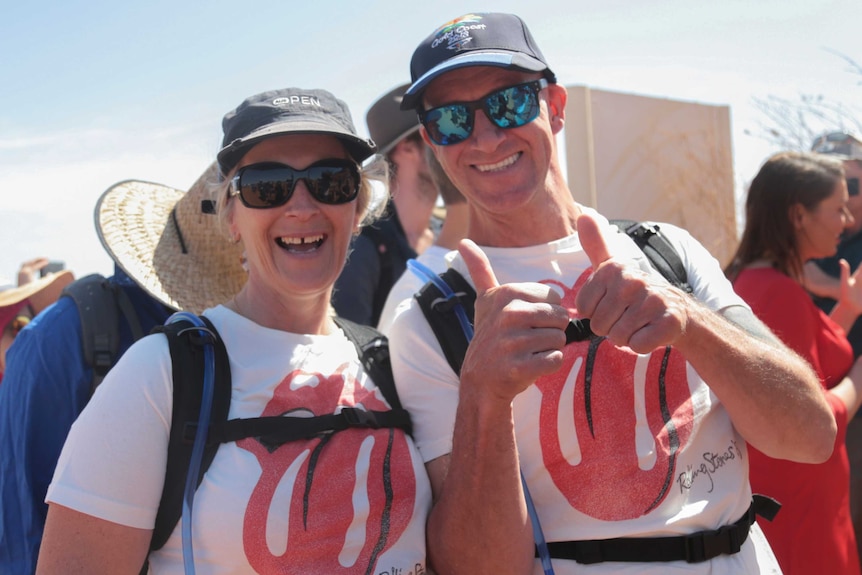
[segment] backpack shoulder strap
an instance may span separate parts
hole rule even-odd
[[[380,267],[378,282],[373,298],[372,318],[375,324],[379,318],[385,304],[388,294],[400,275],[402,268],[396,269],[394,262],[396,258],[404,262],[416,255],[408,243],[402,227],[395,211],[394,205],[390,204],[385,218],[362,228],[362,234],[369,238],[375,246]]]
[[[424,315],[440,344],[446,358],[455,373],[460,375],[461,368],[468,344],[467,338],[455,314],[455,307],[457,303],[461,304],[471,324],[473,323],[476,292],[463,276],[454,269],[450,268],[440,275],[441,279],[447,283],[455,294],[455,300],[446,298],[439,288],[432,282],[427,282],[415,296]]]
[[[223,427],[227,420],[231,394],[231,377],[227,351],[213,324],[205,317],[200,316],[212,336],[204,337],[200,329],[185,320],[158,326],[152,331],[164,333],[167,337],[172,361],[173,393],[173,408],[164,485],[151,541],[150,550],[160,549],[170,536],[182,515],[183,497],[202,400],[204,375],[204,349],[206,345],[214,344],[215,366],[214,393],[210,423],[210,429]],[[219,443],[208,441],[205,447],[196,486],[200,485],[204,474],[214,459]]]
[[[395,386],[391,368],[388,344],[388,339],[381,332],[370,326],[359,324],[343,318],[335,317],[334,321],[344,332],[347,337],[354,345],[364,368],[381,391],[389,404],[394,409],[402,409]]]
[[[616,219],[609,222],[626,233],[638,246],[648,258],[652,266],[658,271],[672,284],[689,294],[693,291],[688,281],[686,270],[677,251],[664,234],[662,235],[659,224]]]
[[[76,280],[65,287],[61,295],[72,299],[78,309],[82,332],[82,346],[83,358],[87,366],[93,369],[92,394],[117,359],[119,344],[119,318],[121,313],[125,318],[135,340],[139,339],[143,334],[138,317],[131,303],[122,288],[98,274],[92,274]]]

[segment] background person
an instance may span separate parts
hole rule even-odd
[[[20,287],[13,288],[0,292],[0,328],[2,332],[0,339],[0,382],[2,382],[6,368],[6,355],[12,344],[21,330],[38,314],[56,301],[64,287],[74,280],[74,275],[69,270],[58,273],[52,273],[44,277],[37,279],[28,274],[23,277],[19,272],[19,282],[24,278],[24,283],[18,283]],[[22,267],[22,271],[30,267],[26,262]]]
[[[405,270],[407,261],[421,253],[431,244],[434,235],[429,226],[437,198],[437,191],[431,179],[425,157],[425,145],[418,133],[418,120],[414,113],[400,110],[401,98],[408,85],[403,85],[392,90],[376,101],[368,111],[366,119],[369,132],[389,166],[389,187],[391,195],[382,218],[367,227],[353,240],[347,262],[335,286],[333,297],[333,305],[338,315],[355,322],[372,326],[377,325],[389,291]]]
[[[847,261],[850,270],[856,270],[862,262],[862,206],[862,195],[859,187],[862,176],[862,143],[853,136],[842,132],[830,132],[819,137],[812,143],[812,151],[834,157],[842,161],[848,190],[847,209],[853,217],[844,231],[836,253],[832,256],[824,258],[816,258],[804,264],[804,273],[805,285],[815,296],[815,304],[827,314],[832,310],[840,296],[841,282],[841,260]],[[856,322],[846,334],[857,357],[862,353],[862,323]]]
[[[326,91],[289,88],[250,96],[223,119],[224,138],[218,161],[224,182],[217,189],[220,216],[230,236],[244,247],[249,278],[234,297],[204,312],[221,335],[230,359],[231,385],[230,420],[274,414],[299,417],[334,414],[347,407],[387,410],[381,394],[362,367],[356,349],[330,315],[330,296],[351,241],[366,216],[372,191],[369,175],[358,166],[374,152],[373,143],[357,136],[347,106]],[[343,431],[275,445],[257,436],[222,444],[197,489],[192,538],[197,573],[301,572],[305,573],[423,571],[425,558],[424,528],[431,497],[428,481],[410,437],[400,429],[352,427]],[[167,340],[159,335],[143,338],[130,349],[110,373],[71,431],[48,493],[49,511],[37,573],[57,573],[69,565],[81,565],[81,572],[137,573],[146,556],[164,479],[171,414],[171,366]],[[183,573],[181,529],[175,529],[165,547],[148,555],[154,573]]]
[[[448,265],[445,255],[458,248],[459,241],[466,236],[469,216],[466,200],[445,173],[429,147],[426,151],[428,167],[433,181],[443,201],[445,208],[445,217],[439,232],[432,245],[415,259],[436,273],[444,272]],[[385,332],[389,328],[397,312],[397,306],[404,300],[410,298],[421,288],[425,281],[409,270],[405,270],[390,291],[383,309],[377,328]]]
[[[785,574],[838,573],[850,575],[860,573],[859,559],[849,510],[849,466],[844,439],[847,426],[862,402],[862,360],[855,359],[845,334],[862,310],[862,282],[845,271],[840,299],[829,316],[815,307],[802,285],[803,262],[834,255],[843,230],[854,222],[847,208],[848,194],[841,162],[821,155],[786,152],[769,157],[751,183],[746,200],[746,225],[737,251],[727,271],[736,291],[784,342],[810,362],[817,373],[839,426],[832,456],[822,464],[814,465],[774,459],[752,447],[749,451],[751,484],[754,491],[776,498],[783,506],[775,520],[761,524]]]
[[[566,185],[556,142],[565,122],[566,89],[560,85],[522,19],[510,14],[472,13],[447,22],[420,43],[411,60],[412,83],[403,104],[422,113],[422,134],[454,184],[469,199],[469,233],[452,264],[476,289],[474,332],[459,377],[449,366],[420,309],[412,302],[398,315],[389,333],[394,373],[403,405],[411,412],[417,444],[428,469],[435,500],[427,526],[430,567],[441,573],[541,573],[520,475],[528,486],[558,573],[703,573],[728,575],[778,572],[778,566],[753,518],[744,439],[773,456],[820,463],[831,454],[837,427],[812,369],[769,332],[731,288],[716,260],[684,230],[660,224],[684,262],[695,298],[665,282],[634,243],[594,211],[576,203]],[[565,331],[572,317],[589,319],[595,337],[567,344]],[[697,557],[688,543],[695,539],[711,550]],[[713,473],[702,469],[707,457],[716,464]]]
[[[21,263],[17,276],[18,287],[24,285],[46,275],[46,273],[58,272],[61,270],[46,270],[46,268],[51,267],[52,262],[44,257],[39,257]]]
[[[844,132],[829,132],[818,137],[812,144],[812,151],[828,155],[841,160],[843,164],[848,190],[847,208],[853,218],[844,231],[835,255],[825,258],[818,258],[805,263],[804,270],[805,287],[813,294],[815,304],[825,313],[829,314],[840,297],[842,260],[846,262],[849,270],[857,270],[862,262],[862,195],[859,190],[862,177],[862,142],[852,135]],[[846,432],[845,442],[850,466],[850,511],[855,533],[858,554],[862,557],[862,418],[857,410],[857,416],[850,419]],[[862,323],[857,319],[846,333],[855,357],[862,355]]]
[[[62,448],[72,424],[90,400],[94,384],[99,379],[83,349],[83,320],[101,337],[116,338],[115,362],[136,339],[132,323],[138,323],[142,335],[162,324],[177,308],[199,311],[237,292],[247,277],[240,264],[241,247],[226,240],[215,216],[202,213],[202,200],[207,199],[206,182],[215,169],[212,165],[187,192],[155,183],[131,180],[116,184],[103,193],[94,208],[96,231],[104,248],[114,262],[114,274],[98,283],[103,295],[88,313],[82,314],[70,297],[61,297],[58,302],[37,316],[20,334],[9,354],[9,364],[0,393],[0,499],[0,573],[34,573],[48,509],[44,499]],[[132,318],[118,308],[120,299],[128,300]],[[102,324],[113,318],[113,325]]]

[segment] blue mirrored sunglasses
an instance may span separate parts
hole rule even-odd
[[[539,114],[540,109],[538,95],[541,90],[548,86],[548,82],[545,78],[500,89],[472,102],[457,102],[430,109],[419,114],[420,121],[424,126],[430,138],[435,144],[443,146],[456,144],[468,139],[474,128],[476,110],[482,110],[493,124],[502,129],[516,128],[532,122]]]

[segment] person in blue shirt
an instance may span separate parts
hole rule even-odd
[[[44,499],[67,433],[93,393],[94,373],[85,360],[82,343],[81,315],[72,297],[62,297],[35,317],[18,335],[8,351],[6,372],[0,389],[0,548],[0,573],[26,574],[35,572],[47,511]],[[103,280],[104,287],[115,288],[127,297],[140,325],[139,333],[122,313],[118,313],[118,345],[115,361],[135,342],[135,332],[145,335],[180,308],[198,312],[238,290],[245,278],[239,246],[221,232],[216,216],[202,214],[206,193],[202,178],[187,192],[147,182],[125,181],[109,188],[96,205],[96,228],[103,245],[115,263],[114,274]]]

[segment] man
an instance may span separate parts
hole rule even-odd
[[[862,281],[862,266],[862,196],[859,189],[859,184],[862,177],[862,142],[852,135],[844,132],[830,132],[817,137],[812,145],[812,151],[838,157],[843,161],[848,190],[847,209],[853,217],[838,246],[835,256],[811,261],[805,264],[806,287],[814,294],[814,303],[827,314],[832,310],[840,294],[841,286],[842,266],[853,281]],[[862,416],[856,416],[849,422],[846,437],[847,451],[850,464],[850,507],[856,538],[858,551],[862,556]],[[856,357],[862,354],[862,321],[857,320],[847,335]]]
[[[443,201],[446,211],[440,230],[431,246],[416,258],[418,262],[434,273],[441,273],[447,269],[446,255],[457,248],[459,243],[466,235],[469,215],[466,200],[445,173],[430,148],[426,148],[426,158],[432,179]],[[378,329],[385,332],[391,325],[402,301],[409,298],[421,288],[427,280],[421,275],[407,269],[390,290],[378,323]]]
[[[411,412],[416,440],[431,480],[435,500],[427,532],[430,566],[440,573],[540,573],[530,518],[534,515],[549,545],[556,573],[658,573],[677,572],[725,574],[781,572],[753,519],[745,442],[775,457],[820,463],[830,455],[837,429],[813,371],[757,321],[725,279],[717,262],[690,235],[671,225],[660,226],[682,255],[695,298],[672,286],[651,269],[643,253],[596,212],[574,202],[564,180],[555,140],[565,122],[566,89],[560,86],[524,23],[513,14],[470,14],[443,25],[418,46],[411,61],[412,82],[403,104],[420,112],[423,136],[455,185],[469,199],[469,233],[452,264],[476,288],[474,334],[458,378],[449,366],[416,304],[401,311],[390,331],[393,369],[403,405]],[[594,336],[566,345],[566,330],[572,317],[589,319]]]
[[[177,308],[197,312],[228,299],[238,291],[244,281],[240,249],[223,236],[215,215],[203,214],[207,181],[216,177],[214,164],[187,192],[148,182],[124,181],[108,189],[98,201],[95,210],[97,232],[104,247],[115,263],[114,275],[97,283],[97,288],[115,292],[119,301],[127,298],[131,311],[110,310],[115,320],[115,362],[137,338],[163,323]],[[93,393],[94,371],[84,356],[83,316],[71,297],[62,297],[23,328],[7,355],[7,369],[0,390],[0,534],[0,573],[34,573],[47,512],[44,499],[67,433]],[[112,332],[104,326],[93,326],[107,333]],[[112,298],[101,305],[114,304]]]
[[[366,119],[370,135],[377,144],[380,154],[386,157],[390,172],[389,184],[391,199],[387,208],[387,215],[372,225],[365,226],[353,242],[348,260],[335,286],[332,303],[339,316],[362,324],[377,326],[388,292],[405,270],[407,261],[423,251],[434,239],[429,225],[437,197],[437,191],[431,179],[425,159],[425,145],[418,133],[419,127],[415,113],[400,110],[400,102],[407,85],[402,85],[383,96],[368,111]]]
[[[859,183],[862,176],[862,143],[852,135],[841,132],[832,132],[819,137],[812,143],[812,151],[835,156],[843,160],[849,195],[847,208],[854,219],[845,231],[835,256],[812,261],[805,265],[806,284],[811,291],[820,297],[815,297],[815,302],[825,313],[829,313],[835,304],[840,292],[841,260],[848,262],[848,270],[857,271],[862,260],[862,196],[859,189]],[[847,335],[857,357],[862,353],[862,322],[857,321]]]

